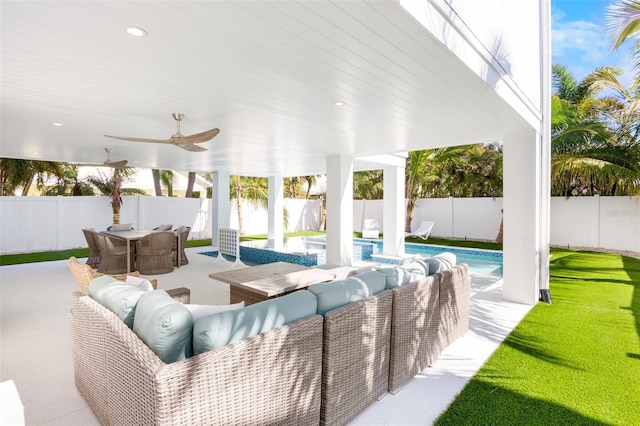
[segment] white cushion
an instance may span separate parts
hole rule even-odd
[[[143,278],[127,275],[125,281],[128,284],[133,285],[139,288],[144,291],[149,291],[153,290],[153,287],[150,281]]]
[[[191,313],[194,321],[199,318],[214,314],[220,312],[234,310],[243,308],[245,305],[244,301],[235,304],[225,305],[210,305],[188,304],[184,304],[184,307],[188,309]]]

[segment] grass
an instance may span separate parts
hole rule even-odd
[[[47,261],[63,260],[73,256],[77,258],[84,258],[88,256],[89,252],[88,248],[78,248],[69,250],[14,254],[0,256],[0,266],[27,263],[33,263]],[[453,246],[502,250],[502,244],[461,240],[453,240],[430,238],[426,241],[419,238],[409,237],[405,241],[414,242]],[[204,239],[200,240],[188,240],[185,247],[194,247],[209,246],[213,243],[211,239]],[[320,231],[306,231],[302,232],[285,233],[285,237],[304,236],[315,236],[324,235],[327,233]],[[267,234],[256,234],[258,235],[244,236],[240,237],[240,241],[245,241],[267,239]],[[361,237],[360,233],[354,233],[354,237]]]
[[[552,252],[550,288],[554,304],[538,303],[512,332],[451,405],[436,421],[435,425],[622,425],[640,424],[637,411],[640,406],[640,260],[619,255],[555,249]]]

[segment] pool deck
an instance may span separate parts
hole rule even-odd
[[[65,260],[48,262],[0,267],[0,382],[14,381],[18,398],[9,408],[0,400],[0,424],[3,424],[2,413],[11,410],[22,412],[22,403],[26,425],[98,425],[97,420],[85,402],[78,394],[74,385],[69,318],[71,293],[78,289]],[[354,425],[429,425],[444,410],[531,307],[502,301],[502,280],[490,275],[472,274],[472,288],[470,330],[446,349],[435,364],[420,374],[395,395],[388,395],[370,406],[349,424]],[[207,278],[213,272],[228,270],[232,263],[216,262],[214,258],[198,254],[205,251],[213,251],[212,247],[186,248],[190,263],[167,274],[154,276],[158,281],[158,288],[167,289],[184,286],[191,289],[192,302],[202,304],[229,304],[229,285]],[[335,271],[346,274],[351,268],[342,266]]]

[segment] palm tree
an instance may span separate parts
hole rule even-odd
[[[368,170],[370,171],[355,172],[353,176],[353,187],[354,199],[366,199],[370,200],[375,199],[383,199],[383,170]]]
[[[155,196],[163,196],[160,179],[160,170],[158,169],[151,169],[154,185]]]
[[[64,171],[61,163],[35,160],[13,159],[8,159],[4,158],[0,160],[0,195],[4,195],[5,192],[13,194],[17,189],[22,188],[21,196],[27,196],[35,177],[37,183],[43,184],[48,177],[56,177],[60,179],[64,177]]]
[[[196,173],[194,172],[188,172],[188,179],[187,186],[185,194],[185,198],[192,198],[193,196],[193,189],[195,182],[196,177]]]
[[[640,186],[639,124],[640,118],[638,107],[638,89],[627,90],[620,83],[617,77],[622,74],[620,70],[612,67],[604,67],[591,72],[581,83],[576,83],[572,76],[563,66],[553,66],[555,91],[552,100],[552,195],[632,195],[638,193]],[[607,94],[599,98],[596,97],[603,91]]]
[[[417,199],[425,196],[426,186],[425,184],[428,172],[426,165],[428,159],[432,154],[434,150],[422,150],[409,152],[406,162],[405,177],[405,197],[408,199],[407,204],[405,220],[405,232],[411,232],[411,227],[412,213]]]
[[[174,176],[173,171],[169,170],[162,170],[159,172],[160,176],[160,180],[163,186],[164,185],[167,189],[167,195],[170,197],[174,196],[173,195],[173,178]]]
[[[88,179],[91,184],[95,186],[102,195],[109,196],[111,199],[110,205],[112,206],[113,219],[113,223],[119,223],[121,206],[123,205],[122,194],[144,194],[144,191],[137,189],[123,189],[122,186],[123,181],[128,179],[136,173],[135,169],[131,168],[113,168],[113,172],[111,177],[109,177],[104,173],[98,169],[98,176],[90,176]]]
[[[606,17],[607,27],[610,34],[617,35],[612,45],[614,52],[624,43],[630,39],[635,39],[634,44],[631,49],[635,62],[634,66],[636,70],[636,80],[632,87],[637,89],[640,85],[640,0],[615,0],[608,8]]]
[[[62,178],[58,178],[56,184],[48,186],[38,182],[38,188],[44,196],[62,195],[83,196],[91,196],[95,195],[95,190],[91,184],[78,178],[78,167],[70,164],[62,164],[62,168],[64,172],[64,176]]]

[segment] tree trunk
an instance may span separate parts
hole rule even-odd
[[[160,180],[160,171],[157,169],[152,169],[152,173],[155,191],[155,195],[158,196],[162,196],[162,190]]]
[[[29,179],[25,181],[25,185],[23,186],[22,195],[23,196],[27,196],[29,191],[35,175],[33,174],[31,174]]]
[[[235,187],[237,206],[238,216],[239,230],[238,228],[239,234],[240,235],[244,235],[243,217],[242,210],[242,186],[238,183],[237,182]]]
[[[497,243],[503,243],[503,217],[501,217],[501,220],[498,234],[496,240]],[[500,211],[503,212],[503,210]]]
[[[192,198],[193,194],[193,188],[195,183],[196,173],[194,172],[189,172],[188,175],[188,184],[186,189],[185,198]]]
[[[405,232],[411,232],[411,230],[412,212],[415,204],[415,199],[411,198],[409,198],[407,204],[406,214],[405,221]]]

